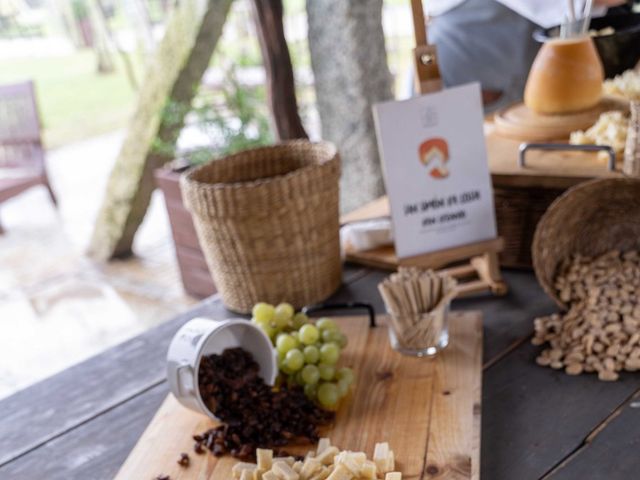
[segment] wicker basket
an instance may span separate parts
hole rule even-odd
[[[494,185],[494,199],[498,235],[504,239],[505,245],[499,256],[501,266],[531,269],[532,264],[531,253],[531,247],[536,226],[553,201],[561,195],[565,190],[549,188],[537,188],[507,187]]]
[[[616,249],[622,251],[640,248],[640,178],[611,178],[590,181],[571,188],[553,203],[537,225],[532,248],[533,264],[538,280],[548,295],[552,297],[561,308],[566,308],[559,298],[554,287],[554,278],[561,262],[575,254],[594,256]]]
[[[332,144],[323,142],[293,141],[278,145],[250,150],[220,159],[189,171],[180,179],[184,202],[192,214],[200,242],[216,285],[226,306],[233,311],[247,313],[258,300],[273,303],[286,301],[298,308],[324,299],[336,290],[341,282],[341,265],[339,241],[339,188],[340,162],[336,149]]]

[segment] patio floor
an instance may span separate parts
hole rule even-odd
[[[59,200],[59,210],[54,209],[43,188],[36,188],[2,205],[0,213],[6,233],[0,236],[0,398],[82,360],[166,320],[195,301],[183,292],[179,278],[167,216],[160,191],[154,194],[151,207],[134,245],[135,257],[106,264],[95,263],[84,255],[102,197],[106,181],[122,140],[122,132],[116,132],[48,152],[47,163],[52,183]]]

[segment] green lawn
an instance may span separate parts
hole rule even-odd
[[[68,56],[2,60],[0,71],[0,84],[31,78],[35,82],[40,112],[44,127],[44,136],[46,147],[51,148],[124,127],[135,104],[135,93],[129,84],[122,67],[118,64],[115,73],[103,75],[97,73],[95,54],[88,50]]]

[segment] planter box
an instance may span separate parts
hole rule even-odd
[[[184,290],[191,295],[198,298],[202,298],[212,295],[217,291],[200,246],[191,216],[184,206],[182,199],[179,182],[180,173],[167,168],[155,169],[154,175],[157,187],[163,192],[175,245],[176,255],[181,275]]]

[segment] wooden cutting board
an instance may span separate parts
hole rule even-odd
[[[572,131],[585,130],[594,125],[602,113],[613,110],[628,111],[628,101],[624,101],[611,97],[605,97],[594,107],[580,112],[558,115],[542,115],[532,111],[522,103],[513,104],[498,111],[495,115],[494,120],[499,134],[522,141],[539,142],[568,139]]]
[[[355,391],[343,402],[332,425],[321,432],[340,448],[364,452],[371,458],[375,442],[388,441],[396,456],[397,467],[407,480],[428,479],[479,479],[481,404],[482,320],[480,312],[455,312],[450,315],[450,345],[435,359],[406,357],[392,350],[389,345],[384,317],[378,317],[379,327],[370,330],[366,317],[352,317],[336,319],[350,340],[340,363],[354,368],[357,376]],[[170,394],[144,433],[117,475],[116,480],[151,480],[161,473],[169,475],[172,480],[231,480],[231,467],[237,462],[231,457],[215,458],[212,454],[195,455],[191,436],[212,427],[214,422],[181,406]],[[175,464],[180,452],[189,452],[192,464],[186,469]],[[286,449],[295,453],[303,453],[314,446],[306,445]]]

